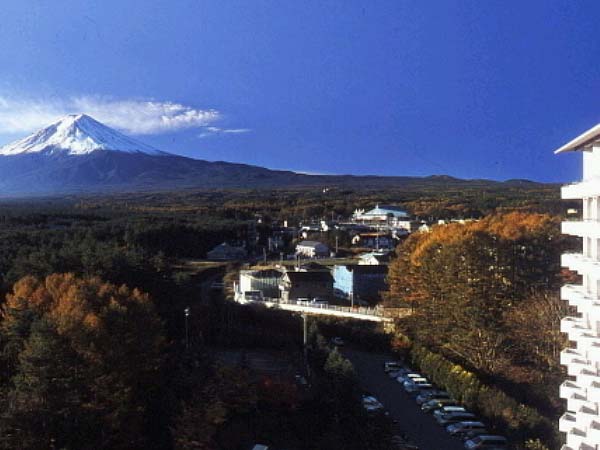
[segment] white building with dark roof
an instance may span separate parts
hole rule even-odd
[[[562,233],[582,237],[583,244],[582,253],[566,254],[562,255],[562,265],[582,276],[583,284],[566,284],[561,291],[561,297],[576,309],[577,314],[561,319],[561,331],[567,334],[569,341],[575,344],[561,352],[561,363],[566,366],[569,377],[560,387],[560,396],[566,400],[567,411],[559,419],[559,430],[566,434],[566,443],[561,450],[600,450],[600,124],[560,148],[555,153],[578,151],[583,152],[583,176],[581,181],[561,188],[562,199],[582,200],[582,220],[562,222]]]
[[[383,227],[387,229],[401,229],[410,232],[414,231],[418,227],[418,223],[411,219],[410,215],[400,207],[388,205],[381,205],[377,204],[376,207],[366,212],[360,209],[355,210],[352,217],[353,222],[376,227],[379,228]]]
[[[296,254],[302,256],[310,258],[321,257],[325,257],[329,256],[329,248],[327,245],[317,241],[304,240],[300,242],[296,245]]]

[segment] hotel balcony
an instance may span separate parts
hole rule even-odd
[[[567,348],[560,352],[560,364],[565,365],[570,364],[572,360],[576,360],[587,359],[585,353],[572,348]]]
[[[600,442],[600,422],[596,421],[593,421],[588,428],[587,433],[588,436],[590,441],[596,442]]]
[[[596,320],[600,320],[600,300],[592,294],[586,291],[582,285],[567,284],[561,288],[561,298],[569,303],[570,306],[576,307],[579,313],[585,313],[589,315],[591,320],[597,318]]]
[[[600,191],[600,180],[594,179],[584,181],[563,186],[561,189],[561,197],[566,200],[569,199],[582,199],[586,197],[592,197],[597,196]]]
[[[569,340],[578,342],[580,336],[584,335],[588,335],[592,334],[592,330],[587,325],[583,318],[579,318],[568,316],[561,319],[560,326],[560,331],[569,335]],[[600,343],[600,336],[599,338],[598,338]]]
[[[589,332],[591,333],[584,333],[580,335],[574,339],[577,343],[577,349],[590,355],[599,354],[595,352],[600,352],[600,338],[597,334]]]
[[[586,368],[579,371],[577,375],[577,380],[578,384],[585,388],[585,387],[590,386],[594,383],[600,382],[600,376],[598,373],[598,371],[592,368]]]
[[[568,375],[575,376],[580,375],[584,371],[592,371],[593,369],[589,361],[585,359],[572,359],[570,363],[567,366],[567,371]]]
[[[567,434],[567,441],[572,448],[579,450],[587,449],[591,447],[584,447],[588,439],[587,435],[585,431],[578,427],[570,430]]]
[[[587,430],[591,425],[594,421],[598,420],[598,412],[597,407],[593,407],[585,405],[580,408],[576,411],[577,424],[576,428],[582,430]],[[571,442],[570,440],[567,442]]]
[[[593,219],[585,219],[587,220],[575,221],[566,221],[562,222],[561,226],[561,230],[563,234],[575,236],[584,237],[600,238],[600,221]]]
[[[576,416],[573,412],[566,412],[560,417],[559,422],[559,431],[569,433],[572,429],[576,427],[577,423]]]
[[[582,274],[588,274],[600,280],[600,262],[585,256],[581,253],[566,253],[561,256],[561,265]]]
[[[584,407],[590,406],[590,402],[588,401],[586,397],[580,394],[574,394],[566,399],[567,401],[567,410],[572,411],[577,411]]]
[[[588,400],[596,403],[600,403],[600,382],[597,381],[593,381],[588,387],[587,385],[587,396]]]
[[[575,382],[570,380],[565,380],[560,386],[560,397],[565,399],[570,397],[575,394],[580,395],[586,395],[586,390],[579,385],[579,384]]]

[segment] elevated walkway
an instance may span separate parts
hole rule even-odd
[[[319,304],[312,304],[309,302],[292,300],[286,301],[276,298],[268,298],[252,300],[247,299],[240,296],[236,296],[236,301],[241,304],[259,304],[271,308],[275,308],[300,313],[323,315],[379,322],[392,322],[396,318],[405,317],[411,314],[410,308],[394,309],[394,315],[387,314],[384,308],[355,307]]]

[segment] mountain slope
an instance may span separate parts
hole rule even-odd
[[[66,117],[36,133],[12,144],[0,148],[0,196],[28,196],[118,192],[160,191],[190,188],[244,188],[306,186],[337,186],[386,188],[390,186],[412,188],[427,186],[443,188],[480,187],[499,186],[499,182],[484,180],[462,180],[447,176],[417,177],[390,177],[335,175],[308,175],[285,171],[271,170],[255,166],[224,162],[211,162],[183,157],[160,151],[121,134],[85,115],[75,115]]]

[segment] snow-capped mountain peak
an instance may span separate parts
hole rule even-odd
[[[0,147],[0,155],[9,156],[31,153],[63,154],[74,155],[85,155],[98,150],[107,150],[138,154],[141,153],[155,156],[168,155],[168,153],[160,151],[150,146],[128,137],[117,131],[106,126],[85,114],[75,114],[65,116],[56,122],[37,132],[16,142]]]

